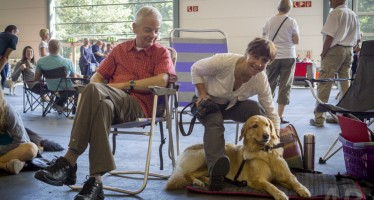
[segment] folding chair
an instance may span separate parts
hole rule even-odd
[[[342,98],[337,105],[334,105],[322,102],[316,95],[312,86],[312,82],[337,81],[335,80],[341,81],[341,79],[305,80],[309,87],[314,97],[318,101],[317,110],[319,112],[329,112],[334,119],[338,121],[336,114],[339,113],[344,114],[348,114],[363,121],[366,119],[370,119],[374,118],[374,92],[371,91],[374,86],[374,40],[369,41],[364,41],[362,44],[356,76],[348,90]],[[338,137],[331,146],[323,157],[319,159],[319,163],[322,164],[326,163],[326,161],[339,151],[342,147],[339,148],[329,155],[332,150],[338,141]],[[368,120],[368,125],[374,122],[372,121]]]
[[[178,84],[176,106],[175,114],[176,134],[177,156],[180,152],[179,145],[179,133],[180,131],[178,125],[180,123],[178,117],[181,109],[177,107],[183,107],[189,104],[195,94],[195,88],[191,81],[191,75],[190,73],[192,64],[201,59],[209,57],[217,53],[228,53],[228,44],[226,34],[222,31],[218,29],[189,29],[175,28],[170,33],[170,46],[174,48],[178,54],[178,58],[176,64],[176,69],[178,77]],[[235,143],[237,143],[239,130],[239,123],[229,120],[225,120],[225,124],[236,124],[236,132]],[[181,113],[191,115],[191,111],[189,110]],[[188,124],[191,122],[180,122],[184,124]]]
[[[25,113],[30,110],[30,111],[34,111],[38,106],[41,106],[42,107],[42,111],[44,111],[45,106],[44,105],[44,101],[43,103],[41,97],[44,93],[45,94],[48,92],[42,88],[40,89],[41,93],[40,95],[33,92],[31,88],[29,87],[28,82],[24,80],[23,83],[23,113]]]
[[[73,81],[85,81],[85,79],[75,78],[71,78],[67,77],[67,72],[65,67],[60,67],[50,70],[42,70],[42,74],[48,87],[48,96],[50,100],[45,108],[44,108],[42,116],[44,117],[54,108],[59,114],[63,114],[64,116],[69,117],[72,112],[76,109],[76,104],[78,96],[78,91],[74,87]],[[56,100],[59,98],[67,98],[66,106],[63,110],[56,108]],[[57,86],[55,89],[48,85],[53,81],[57,82]]]
[[[150,170],[151,153],[152,149],[153,137],[155,133],[155,126],[159,124],[161,141],[159,146],[160,166],[160,170],[163,170],[163,163],[162,148],[165,143],[163,123],[165,122],[169,137],[168,154],[174,169],[175,163],[174,148],[173,144],[172,121],[176,91],[174,88],[174,80],[170,79],[170,83],[168,87],[149,87],[154,96],[152,115],[152,118],[139,118],[135,121],[112,125],[110,133],[112,133],[112,151],[114,156],[117,144],[116,139],[119,134],[143,135],[148,137],[148,145],[144,171],[112,171],[108,173],[112,175],[133,174],[143,175],[143,183],[139,189],[132,191],[114,187],[105,185],[103,187],[104,189],[132,195],[138,194],[144,190],[147,184],[149,175],[151,176],[163,179],[166,179],[170,176],[158,173],[151,173]],[[176,51],[172,48],[168,48],[171,54],[172,60],[175,61],[176,57]],[[130,129],[132,128],[138,128],[149,129],[144,131],[132,130],[119,130],[122,129]],[[68,186],[74,190],[83,188],[81,186]]]

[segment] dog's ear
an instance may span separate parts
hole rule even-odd
[[[270,127],[272,134],[271,135],[272,137],[277,136],[279,139],[280,137],[277,133],[274,126],[273,122],[268,118],[269,119],[267,119],[270,125]]]
[[[241,134],[239,138],[239,141],[241,141],[244,136],[245,132],[247,132],[249,124],[248,126],[249,123],[246,122],[243,126],[241,130]]]

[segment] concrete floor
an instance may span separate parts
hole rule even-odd
[[[327,124],[322,128],[317,128],[309,125],[309,119],[313,117],[313,111],[315,102],[308,88],[300,87],[302,88],[293,88],[291,94],[291,104],[286,108],[285,115],[285,119],[289,120],[296,128],[302,140],[305,133],[314,133],[316,137],[316,150],[315,169],[326,174],[336,174],[339,172],[344,173],[345,169],[342,150],[340,151],[323,165],[318,164],[318,158],[324,155],[329,146],[338,136],[340,129],[337,124]],[[56,187],[45,184],[33,178],[34,172],[22,172],[17,175],[10,175],[0,172],[0,199],[8,200],[35,199],[41,200],[46,199],[73,199],[76,193],[66,186],[60,187]],[[22,113],[22,87],[18,87],[15,96],[6,96],[6,98],[16,109],[21,115],[25,126],[38,133],[47,139],[60,143],[63,147],[67,147],[73,120],[53,112],[44,117],[41,116],[41,108],[32,112]],[[135,196],[121,194],[109,191],[105,191],[105,199],[219,199],[248,199],[248,197],[232,196],[203,195],[189,192],[185,189],[171,192],[163,190],[165,180],[152,179],[148,181],[147,186],[143,192]],[[118,149],[115,156],[118,169],[129,169],[136,170],[140,166],[140,170],[144,168],[143,166],[147,141],[145,137],[137,136],[122,135],[118,137]],[[122,187],[133,191],[143,183],[138,179],[129,179],[106,175],[104,178],[104,183]],[[193,134],[188,137],[181,137],[180,145],[182,150],[189,145],[202,142],[203,129],[200,125],[196,125]],[[82,184],[86,179],[88,172],[88,156],[86,151],[78,160],[78,174],[77,184]],[[159,172],[158,149],[160,139],[158,131],[154,139],[152,154],[151,169],[154,172]],[[234,125],[227,125],[225,137],[227,143],[234,143],[235,129]],[[164,148],[165,171],[163,171],[166,175],[171,173],[171,163],[167,156],[167,144]],[[52,160],[55,156],[62,156],[66,151],[60,152],[44,152],[43,156]],[[338,103],[334,98],[338,90],[334,89],[331,96],[330,100],[333,104]],[[262,199],[260,198],[254,198],[250,197],[250,199]]]

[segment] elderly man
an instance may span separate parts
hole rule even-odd
[[[50,70],[58,68],[62,66],[66,67],[67,72],[68,76],[72,77],[72,78],[76,77],[75,73],[75,69],[73,64],[71,60],[64,58],[59,55],[60,47],[60,42],[57,40],[50,40],[48,44],[49,54],[48,56],[39,59],[37,63],[35,75],[35,80],[40,80],[42,76],[42,70]],[[55,105],[54,105],[58,112],[62,112],[66,111],[65,104],[67,102],[69,93],[59,92],[60,94],[56,99]],[[65,84],[59,85],[60,80],[47,80],[47,85],[49,89],[53,91],[60,90],[65,90],[69,88],[65,88]],[[71,88],[73,87],[70,81],[67,86]]]
[[[82,190],[74,199],[104,199],[101,178],[102,175],[116,168],[113,156],[111,152],[108,136],[111,124],[132,121],[140,117],[150,117],[152,110],[152,101],[153,97],[149,90],[148,86],[166,86],[171,75],[176,76],[168,50],[155,42],[158,36],[162,19],[161,15],[158,10],[152,7],[142,7],[136,14],[132,27],[136,37],[134,40],[130,40],[116,46],[106,59],[102,62],[98,70],[91,79],[91,83],[84,90],[73,126],[70,139],[69,148],[64,157],[59,157],[53,165],[36,173],[35,178],[52,185],[70,185],[75,184],[76,180],[77,162],[78,157],[85,151],[88,145],[90,146],[89,153],[90,177],[85,183]],[[126,93],[125,90],[130,90],[130,93]],[[103,82],[110,81],[107,85]]]
[[[360,30],[359,21],[357,15],[345,5],[346,0],[329,0],[330,7],[334,9],[330,12],[322,29],[322,33],[325,37],[321,57],[321,68],[319,77],[320,79],[329,78],[333,78],[337,74],[339,78],[349,78],[350,67],[353,60],[353,47],[359,44],[360,40]],[[332,82],[328,82],[324,83],[319,83],[317,90],[317,95],[323,102],[327,102],[331,93]],[[323,127],[326,118],[324,113],[320,113],[315,110],[314,112],[315,118],[310,120],[310,124],[317,127]],[[340,95],[343,96],[348,89],[349,85],[348,81],[341,81]]]

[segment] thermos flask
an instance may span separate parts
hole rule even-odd
[[[314,167],[315,151],[315,138],[314,134],[309,133],[304,135],[304,159],[303,161],[304,169],[310,170],[314,171]]]

